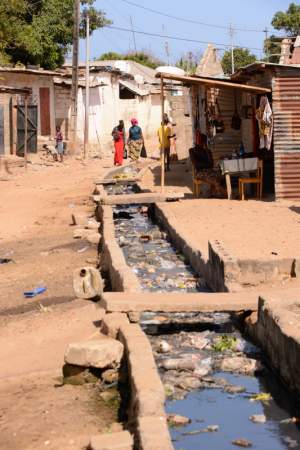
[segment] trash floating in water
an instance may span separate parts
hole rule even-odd
[[[270,394],[268,393],[260,393],[251,397],[250,400],[252,402],[256,401],[267,402],[271,400],[272,398]]]
[[[25,291],[24,293],[24,297],[28,298],[32,298],[43,293],[47,290],[47,287],[38,287],[36,288],[35,288],[31,291]]]
[[[123,251],[127,263],[140,280],[142,289],[150,291],[163,292],[209,292],[204,280],[195,273],[189,264],[185,264],[185,257],[173,248],[172,244],[167,239],[167,234],[154,224],[148,216],[149,212],[148,206],[138,205],[122,205],[114,207],[114,217],[116,236],[119,244]]]

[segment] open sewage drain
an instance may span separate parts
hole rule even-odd
[[[140,324],[149,337],[161,378],[164,384],[167,397],[166,410],[169,415],[169,424],[174,448],[180,450],[194,450],[202,448],[211,448],[218,450],[241,447],[251,447],[263,450],[282,450],[291,448],[300,449],[299,406],[268,367],[259,348],[253,345],[238,329],[236,317],[223,313],[165,313],[142,313]],[[116,237],[123,252],[127,263],[133,270],[140,282],[143,291],[160,293],[171,292],[185,293],[210,291],[200,274],[196,273],[182,254],[175,249],[169,241],[167,233],[155,224],[154,208],[143,205],[118,205],[113,208]],[[106,187],[108,194],[124,194],[136,192],[136,187],[123,185]]]

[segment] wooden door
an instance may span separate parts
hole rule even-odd
[[[37,105],[28,105],[27,124],[27,148],[28,152],[33,153],[37,153]],[[24,156],[25,132],[25,109],[24,105],[17,105],[17,147],[16,152],[18,156]]]
[[[41,131],[41,135],[43,136],[47,136],[51,135],[50,116],[50,89],[48,88],[41,88],[39,89],[40,103],[40,115]]]

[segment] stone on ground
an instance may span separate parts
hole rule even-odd
[[[87,224],[88,218],[86,214],[84,213],[76,212],[72,214],[72,219],[73,225],[84,226]]]
[[[132,450],[133,446],[133,441],[132,437],[128,431],[123,431],[110,434],[96,435],[91,437],[89,446],[89,450]]]
[[[105,368],[115,368],[119,366],[123,355],[123,345],[119,341],[109,338],[105,339],[93,340],[69,344],[65,352],[65,362],[73,365],[85,367],[92,367],[104,369]]]
[[[90,230],[88,230],[93,232],[87,235],[87,241],[90,243],[98,245],[100,241],[101,237],[101,234],[95,231]]]

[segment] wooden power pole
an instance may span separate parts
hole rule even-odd
[[[86,21],[86,72],[85,79],[86,77],[85,98],[85,117],[84,140],[84,159],[86,159],[88,154],[89,131],[89,97],[90,79],[89,81],[90,73],[89,67],[90,55],[90,24],[89,11],[86,11],[85,19]]]
[[[79,55],[79,35],[80,13],[80,0],[74,0],[74,6],[73,15],[74,19],[73,32],[73,44],[72,67],[72,76],[71,99],[71,140],[74,146],[76,141],[77,133],[77,107],[78,89]]]

